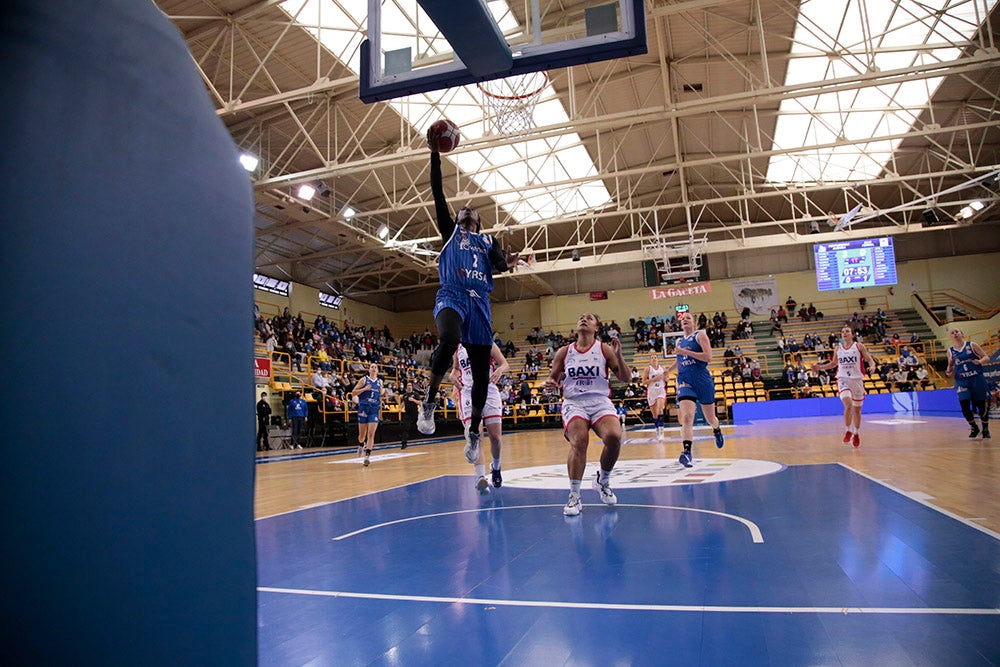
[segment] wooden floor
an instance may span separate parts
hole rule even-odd
[[[994,533],[1000,533],[1000,438],[969,440],[967,424],[960,417],[910,416],[895,418],[889,415],[865,415],[860,449],[842,444],[842,419],[825,417],[783,419],[723,428],[728,438],[724,450],[717,450],[708,440],[696,440],[695,458],[719,457],[768,460],[791,466],[802,464],[839,463]],[[352,453],[331,454],[331,450],[297,450],[263,454],[257,467],[255,514],[258,519],[322,503],[330,503],[445,475],[471,475],[472,470],[462,456],[462,442],[454,440],[431,444],[413,443],[405,452],[416,455],[384,459],[380,456],[401,453],[397,445],[376,451],[370,468],[349,460],[356,456]],[[559,429],[504,434],[503,465],[505,470],[563,463],[568,449]],[[676,458],[681,448],[676,428],[665,435],[662,443],[628,443],[628,438],[650,441],[651,431],[629,431],[621,459]],[[593,438],[588,459],[596,462],[601,445]]]

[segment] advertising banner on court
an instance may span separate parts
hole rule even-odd
[[[708,281],[667,287],[651,289],[650,296],[654,300],[677,298],[684,298],[695,295],[708,294],[711,290],[711,282]]]
[[[741,311],[745,308],[749,308],[752,313],[759,315],[769,315],[772,308],[777,308],[779,303],[778,298],[777,281],[775,277],[734,280],[732,286],[734,302],[737,311]]]
[[[271,378],[271,360],[263,358],[254,358],[254,370],[255,380],[261,382],[269,382]]]

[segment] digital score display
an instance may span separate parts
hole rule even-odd
[[[814,245],[815,264],[818,290],[822,291],[893,285],[897,283],[896,265],[892,237],[882,237],[873,239],[860,239],[834,243],[818,244]]]

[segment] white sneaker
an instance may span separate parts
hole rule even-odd
[[[417,421],[417,430],[422,434],[427,435],[431,435],[435,433],[434,413],[436,408],[436,402],[423,402],[420,408]]]
[[[593,487],[599,494],[602,502],[607,505],[615,505],[617,501],[617,497],[611,489],[608,483],[600,483],[600,473],[598,472],[593,482]]]
[[[661,440],[663,435],[663,431],[662,427],[658,427],[657,429],[656,427],[656,438]]]
[[[465,433],[466,439],[466,444],[464,450],[464,455],[468,463],[475,465],[478,460],[480,453],[480,433],[471,431],[467,424]]]
[[[563,507],[563,514],[566,516],[576,516],[580,514],[582,510],[582,504],[580,494],[571,492],[569,496],[567,504]]]
[[[358,449],[358,457],[360,458],[364,456],[364,446],[359,444]]]
[[[488,480],[483,476],[478,478],[476,485],[476,489],[480,495],[484,496],[489,495],[490,492]]]

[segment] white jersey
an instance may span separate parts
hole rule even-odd
[[[862,367],[862,356],[860,350],[856,341],[850,347],[844,348],[842,343],[837,345],[836,351],[838,363],[837,379],[850,379],[863,378]]]
[[[665,394],[665,369],[661,366],[654,367],[650,366],[648,370],[648,376],[651,381],[647,387],[647,396]]]
[[[563,384],[563,397],[569,399],[591,395],[610,396],[610,387],[608,376],[607,361],[603,353],[602,344],[597,339],[587,350],[579,350],[574,342],[568,346],[564,361],[565,377]]]
[[[467,389],[472,387],[473,381],[471,365],[466,349],[460,344],[457,349],[457,355],[463,388]],[[491,354],[490,361],[490,373],[492,374],[496,366]]]

